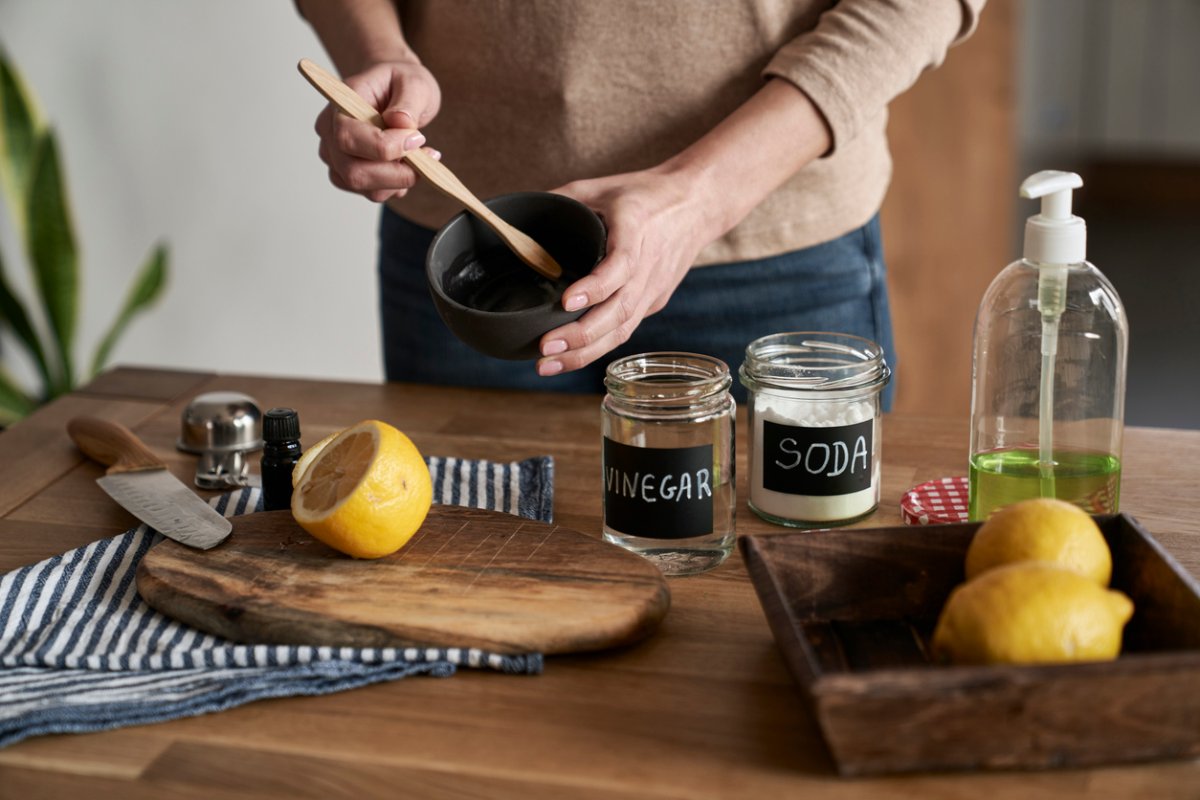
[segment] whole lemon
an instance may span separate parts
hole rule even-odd
[[[995,567],[1021,561],[1045,561],[1061,565],[1091,579],[1101,586],[1107,586],[1111,578],[1112,566],[1111,552],[1099,528],[1091,516],[1078,507],[1067,502],[1050,498],[1034,498],[1003,507],[991,515],[978,529],[969,546],[966,557],[965,570],[968,581]]]
[[[368,419],[321,442],[307,465],[296,478],[291,505],[293,517],[311,535],[333,548],[357,558],[378,558],[393,553],[409,541],[424,521],[432,502],[432,480],[421,454],[408,437],[390,424]]]
[[[1020,562],[990,570],[974,580],[960,585],[952,592],[940,616],[931,642],[936,659],[959,664],[1022,664],[1114,659],[1120,652],[1123,627],[1133,614],[1133,603],[1121,592],[1102,588],[1092,580],[1058,565],[1039,562]]]

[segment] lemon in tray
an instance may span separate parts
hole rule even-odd
[[[935,658],[957,664],[1028,664],[1115,659],[1120,652],[1123,628],[1133,613],[1133,604],[1124,594],[1101,587],[1095,581],[1061,566],[1046,562],[1022,561],[993,569],[957,587],[951,594],[937,623],[932,642]]]
[[[992,514],[979,528],[972,540],[966,556],[965,569],[967,580],[971,580],[993,568],[1018,561],[1046,561],[1065,567],[1091,579],[1103,587],[1109,584],[1112,571],[1111,553],[1100,529],[1088,513],[1071,503],[1051,498],[1034,498],[1004,507]]]
[[[965,556],[966,581],[952,592],[942,610],[931,643],[936,659],[958,664],[1031,664],[1114,659],[1119,655],[1124,627],[1133,614],[1133,604],[1124,593],[1107,589],[1112,573],[1112,555],[1102,532],[1092,517],[1072,504],[1052,498],[1036,498],[1009,505],[992,514],[976,531]]]
[[[424,521],[432,502],[432,485],[429,472],[419,451],[405,434],[385,422],[367,420],[326,438],[312,448],[293,471],[292,515],[301,527],[316,538],[331,547],[356,558],[379,558],[395,552],[410,540]]]

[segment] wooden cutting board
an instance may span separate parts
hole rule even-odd
[[[142,559],[136,576],[139,593],[154,609],[202,630],[239,642],[373,647],[426,645],[482,648],[500,653],[541,652],[547,654],[590,651],[626,644],[650,635],[669,609],[670,593],[658,568],[638,555],[579,532],[502,513],[435,505],[415,537],[396,554],[377,560],[355,560],[328,547],[301,529],[286,510],[233,517],[233,532],[223,545],[202,552],[165,539]]]

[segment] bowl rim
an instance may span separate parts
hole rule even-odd
[[[436,297],[456,311],[489,318],[529,315],[537,312],[579,316],[581,312],[569,312],[561,307],[560,298],[527,308],[510,311],[487,311],[463,304],[447,295],[431,271],[430,255],[450,229],[464,219],[472,216],[472,212],[464,209],[445,222],[436,232],[427,249],[424,264],[427,284]],[[607,229],[599,215],[587,205],[572,197],[555,192],[537,191],[521,191],[493,196],[482,202],[491,209],[493,202],[533,197],[546,198],[582,209],[595,223],[601,235],[601,240],[604,250],[597,264],[607,256]]]

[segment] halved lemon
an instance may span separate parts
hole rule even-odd
[[[313,536],[331,547],[356,558],[377,558],[394,553],[410,540],[424,521],[432,502],[432,485],[429,472],[418,449],[405,434],[389,424],[376,420],[367,420],[327,438],[316,446],[309,462],[301,472],[294,488],[291,509],[296,522]]]

